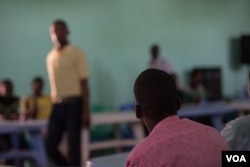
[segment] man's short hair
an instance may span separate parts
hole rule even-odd
[[[13,84],[11,80],[9,79],[5,79],[1,81],[1,84],[5,86],[6,87],[8,87],[11,92],[13,92],[13,88],[14,90],[13,85]]]
[[[161,70],[155,69],[150,69],[143,71],[137,78],[134,87],[134,92],[136,100],[142,111],[144,115],[154,120],[156,120],[172,115],[176,115],[177,111],[180,107],[180,102],[178,98],[176,85],[174,80],[172,76],[165,72]]]
[[[151,45],[151,51],[157,51],[157,53],[160,49],[158,45],[159,44],[155,44]]]
[[[37,76],[33,79],[32,83],[34,83],[41,82],[39,83],[43,84],[43,80],[42,77],[38,76]]]
[[[201,72],[199,69],[195,69],[191,71],[191,78],[193,78],[197,75],[202,73]]]
[[[67,23],[63,20],[61,19],[55,19],[57,20],[53,21],[52,25],[60,24],[61,25],[65,28],[68,29]]]

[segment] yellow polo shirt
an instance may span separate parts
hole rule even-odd
[[[27,98],[22,99],[20,103],[21,110],[28,110],[30,111],[34,110],[34,100],[36,100],[36,102],[38,110],[36,114],[35,120],[36,119],[48,119],[51,113],[52,109],[52,104],[51,97],[48,95],[42,95],[44,96],[40,96],[35,99],[31,96]]]
[[[62,50],[52,49],[48,55],[47,54],[46,64],[50,83],[51,93],[52,98],[60,98],[76,96],[81,96],[82,94],[80,82],[80,80],[89,78],[89,71],[87,65],[86,58],[84,53],[81,49],[77,48],[70,44],[66,45]]]

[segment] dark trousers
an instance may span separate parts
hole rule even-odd
[[[47,153],[50,159],[58,166],[80,166],[81,162],[81,134],[82,102],[82,97],[74,97],[72,98],[68,98],[59,103],[54,104],[53,107],[48,126],[48,132],[46,140],[46,147]],[[59,151],[58,146],[60,143],[63,136],[64,132],[67,132],[68,136],[68,159],[67,161]]]

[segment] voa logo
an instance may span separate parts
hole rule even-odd
[[[232,162],[230,161],[235,162],[246,162],[246,159],[244,155],[238,156],[240,155],[226,155],[226,158],[228,162]]]

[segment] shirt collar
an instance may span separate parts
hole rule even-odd
[[[61,52],[66,50],[72,47],[72,46],[69,42],[68,44],[64,46],[64,48],[59,51],[60,50],[57,50],[54,46],[53,51],[57,52]]]
[[[165,128],[169,126],[171,126],[169,125],[179,120],[181,119],[176,115],[171,115],[173,116],[169,116],[165,118],[156,124],[152,130],[151,133],[155,133],[153,132],[160,130],[164,127]]]

